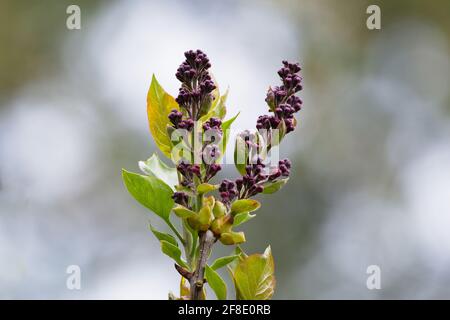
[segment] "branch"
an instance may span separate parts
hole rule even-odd
[[[204,279],[204,275],[205,269],[209,255],[210,255],[211,249],[216,239],[212,231],[208,230],[199,234],[200,240],[200,253],[198,258],[197,267],[190,280],[190,288],[191,300],[201,300],[202,296],[203,286],[205,282]]]

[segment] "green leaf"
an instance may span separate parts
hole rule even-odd
[[[241,199],[232,203],[231,208],[231,213],[233,216],[239,214],[239,213],[250,212],[257,210],[260,206],[260,204],[258,201],[251,199]]]
[[[215,109],[216,111],[215,115],[221,119],[224,119],[226,115],[226,102],[229,91],[228,87],[227,90],[224,95],[221,96],[217,106]]]
[[[201,122],[204,122],[208,120],[212,117],[216,117],[222,119],[225,117],[226,113],[226,107],[225,105],[228,93],[228,88],[225,94],[221,96],[220,95],[218,88],[218,84],[216,82],[216,88],[212,93],[215,98],[212,103],[210,109],[207,114],[203,115],[200,119]]]
[[[230,134],[230,128],[232,124],[236,119],[239,115],[240,113],[238,112],[235,116],[222,123],[222,133],[223,131],[222,143],[220,144],[221,150],[221,157],[223,157],[225,153],[229,138]]]
[[[226,105],[225,105],[229,91],[229,89],[228,88],[224,95],[223,95],[219,97],[221,98],[217,99],[217,103],[213,104],[212,112],[213,110],[212,117],[217,117],[221,119],[222,119],[225,117],[226,113]]]
[[[174,186],[178,184],[178,177],[176,168],[170,167],[160,160],[155,152],[148,160],[144,161],[139,161],[139,166],[142,171],[147,175],[154,176],[162,180],[174,190],[176,190]]]
[[[245,258],[249,257],[248,256],[239,245],[237,245],[234,250],[234,254],[239,255],[242,261]]]
[[[209,227],[214,219],[214,216],[212,211],[214,206],[214,198],[215,197],[211,196],[203,199],[203,207],[199,210],[198,217],[199,226],[199,230],[204,231],[206,231]]]
[[[195,216],[188,218],[188,222],[191,228],[196,230],[205,231],[209,229],[211,223],[214,219],[213,210],[215,203],[215,198],[212,196],[202,198],[202,206],[199,211]]]
[[[220,242],[225,245],[233,245],[242,243],[246,241],[244,232],[225,232],[220,235]]]
[[[149,226],[150,228],[150,229],[157,239],[160,241],[164,240],[178,247],[178,244],[176,240],[172,235],[165,233],[159,232],[158,230],[154,229],[150,222]]]
[[[287,182],[289,179],[290,178],[286,178],[277,181],[273,183],[270,183],[264,184],[264,188],[262,193],[267,194],[271,194],[276,192],[282,188]]]
[[[188,280],[183,277],[181,277],[180,286],[180,298],[185,299],[185,300],[189,299],[190,293],[190,286]]]
[[[198,185],[197,190],[198,193],[203,194],[216,190],[219,186],[218,185],[214,185],[206,183],[201,183],[203,184]]]
[[[215,107],[215,106],[218,102],[220,97],[220,94],[219,85],[214,75],[210,71],[210,75],[215,85],[215,89],[212,91],[212,95],[214,98],[213,103],[212,101],[212,106]]]
[[[253,214],[253,215],[248,212],[244,212],[242,213],[236,214],[234,218],[233,225],[234,226],[238,226],[254,218],[256,215]]]
[[[247,257],[239,263],[233,273],[233,279],[236,289],[237,298],[240,300],[269,300],[273,295],[275,286],[274,265],[273,258],[271,252],[270,246],[265,250],[264,254],[254,254]]]
[[[216,200],[215,203],[213,210],[214,217],[216,218],[216,219],[221,217],[225,215],[227,211],[227,207],[220,201]]]
[[[184,219],[185,218],[187,218],[192,217],[197,215],[197,213],[185,207],[180,205],[177,205],[172,209],[177,216]]]
[[[169,158],[171,158],[172,143],[167,132],[167,125],[171,123],[168,118],[169,113],[174,109],[179,110],[179,106],[173,97],[166,92],[160,85],[156,79],[155,75],[153,75],[152,80],[147,97],[147,112],[149,125],[151,133],[156,144],[163,153]]]
[[[173,191],[168,185],[158,178],[151,176],[145,176],[127,171],[122,168],[122,177],[126,187],[131,195],[141,204],[151,210],[168,223],[170,213],[174,204],[172,197]]]
[[[205,277],[209,285],[216,295],[218,300],[226,300],[227,296],[227,288],[225,282],[220,276],[217,272],[207,265],[206,264],[205,273]]]
[[[242,137],[238,136],[237,136],[235,141],[234,158],[235,167],[241,175],[245,175],[246,173],[246,166],[249,152],[244,139]]]
[[[238,259],[231,262],[227,267],[228,268],[230,272],[234,273],[234,271],[239,263],[249,256],[242,250],[242,248],[238,245],[237,244],[233,252],[233,255],[237,255],[238,257]]]
[[[161,244],[161,248],[162,252],[171,258],[178,264],[188,270],[190,269],[186,262],[181,258],[181,249],[176,246],[170,243],[165,240],[161,240],[160,242]]]
[[[239,258],[239,255],[233,255],[229,256],[226,256],[216,259],[211,266],[212,270],[216,270],[223,267],[227,265],[233,261]]]

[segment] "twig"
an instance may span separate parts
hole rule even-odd
[[[191,300],[201,300],[202,296],[203,286],[205,282],[204,279],[204,275],[205,269],[209,255],[210,255],[211,249],[216,239],[212,231],[208,230],[199,234],[200,240],[200,251],[199,255],[196,269],[192,276],[189,280],[190,284],[190,290]]]

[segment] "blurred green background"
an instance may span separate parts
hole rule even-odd
[[[111,298],[166,299],[168,290],[177,291],[178,277],[170,260],[159,252],[159,245],[148,230],[148,219],[163,230],[163,223],[133,200],[122,186],[120,171],[122,167],[138,172],[137,161],[147,159],[155,150],[147,125],[145,98],[153,72],[164,87],[174,95],[179,85],[174,74],[186,50],[200,48],[209,55],[222,92],[230,87],[228,117],[242,111],[235,128],[253,129],[257,115],[267,112],[264,100],[266,88],[278,82],[276,72],[282,59],[299,60],[304,70],[303,110],[299,114],[299,128],[287,138],[280,152],[295,164],[289,184],[277,195],[259,197],[263,205],[255,219],[245,225],[247,253],[260,252],[270,243],[276,260],[277,289],[274,299],[405,299],[450,298],[450,112],[449,79],[450,1],[312,1],[17,1],[1,0],[0,5],[0,298]],[[66,289],[67,265],[79,265],[82,271],[82,290],[73,291]],[[81,7],[81,30],[66,29],[66,7],[72,3]],[[372,3],[381,7],[381,30],[366,29],[366,8]],[[367,266],[378,265],[381,270],[381,290],[367,290]],[[238,176],[232,165],[227,165],[221,176]],[[231,248],[218,245],[214,255],[227,254]]]

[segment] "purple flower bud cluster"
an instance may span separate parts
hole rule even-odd
[[[278,72],[283,84],[269,89],[266,97],[266,101],[274,114],[270,116],[266,115],[261,116],[258,118],[256,126],[258,130],[265,129],[267,130],[279,128],[279,124],[283,122],[286,128],[286,133],[292,132],[295,128],[295,123],[294,114],[300,110],[302,106],[302,101],[299,97],[295,96],[295,93],[303,89],[301,83],[302,79],[298,74],[301,69],[298,63],[290,63],[286,61],[283,61],[283,67]]]
[[[194,175],[201,179],[201,170],[199,165],[195,164],[190,164],[183,161],[181,161],[177,166],[177,168],[178,172],[182,175],[183,179],[180,184],[186,187],[190,187],[193,186]]]
[[[184,53],[186,59],[180,66],[177,71],[176,76],[179,81],[185,83],[189,83],[192,79],[200,74],[204,70],[210,69],[211,65],[207,56],[207,55],[200,50],[192,51],[194,50],[189,50]]]
[[[275,170],[275,171],[271,173],[268,177],[268,181],[272,182],[281,177],[282,178],[286,178],[290,176],[291,163],[289,159],[284,159],[279,161],[278,166]]]
[[[200,50],[185,52],[186,60],[181,64],[176,73],[176,77],[182,83],[176,100],[181,110],[172,110],[168,116],[170,122],[175,129],[186,129],[192,132],[195,122],[206,115],[210,109],[214,98],[212,92],[217,88],[208,71],[211,65],[205,53]],[[243,199],[252,197],[264,191],[265,187],[290,176],[291,163],[288,159],[280,160],[276,168],[267,168],[258,154],[260,147],[266,146],[270,149],[271,143],[270,136],[266,141],[263,136],[246,130],[238,135],[245,142],[244,159],[245,171],[242,176],[234,181],[223,180],[218,189],[222,202],[228,206],[236,199]],[[301,69],[299,64],[283,61],[283,67],[278,71],[282,84],[268,90],[266,100],[272,114],[260,116],[257,121],[256,128],[268,130],[271,136],[273,129],[280,129],[281,134],[284,135],[294,130],[295,126],[294,114],[302,109],[302,100],[294,94],[302,89],[302,79],[299,74]],[[203,144],[201,144],[201,153],[202,165],[182,161],[176,166],[181,178],[180,185],[196,192],[195,186],[199,183],[206,183],[215,176],[222,169],[221,165],[217,163],[222,151],[218,145],[222,137],[222,119],[212,117],[203,123]],[[173,193],[173,198],[176,203],[188,207],[191,192],[178,192]],[[196,150],[192,152],[200,152]]]
[[[179,111],[175,109],[170,112],[170,113],[168,117],[170,121],[175,129],[185,129],[189,131],[193,130],[194,125],[194,121],[191,119],[187,119],[183,120],[182,118],[183,118],[182,112]]]
[[[204,123],[202,127],[205,133],[212,135],[208,138],[212,142],[203,146],[203,150],[202,157],[205,164],[206,172],[205,181],[208,181],[216,175],[221,169],[221,165],[213,163],[220,158],[221,154],[219,147],[215,143],[220,141],[222,138],[222,127],[221,129],[222,121],[218,118],[212,117]]]
[[[173,199],[175,203],[179,204],[185,207],[188,207],[188,197],[186,193],[182,192],[174,192],[173,196],[172,194],[172,199]]]
[[[235,182],[226,179],[221,182],[219,189],[219,191],[221,198],[222,202],[226,204],[230,204],[236,197],[238,195],[238,191],[237,191]]]
[[[279,160],[278,167],[273,170],[267,172],[265,164],[264,164],[259,157],[256,164],[246,165],[246,174],[239,178],[235,180],[236,187],[238,194],[239,199],[248,198],[256,195],[259,193],[263,192],[265,183],[273,183],[280,179],[288,178],[290,174],[291,163],[289,159]]]
[[[186,59],[178,68],[176,74],[177,79],[182,83],[179,93],[176,99],[181,109],[185,110],[186,112],[193,121],[198,120],[202,115],[206,113],[210,106],[211,102],[214,98],[211,93],[216,87],[208,71],[211,65],[206,54],[200,50],[184,52]]]
[[[272,128],[274,129],[278,127],[281,121],[282,120],[278,117],[265,115],[260,115],[262,116],[259,116],[257,121],[256,128],[259,130],[264,129],[268,130]]]
[[[222,168],[220,164],[212,164],[206,166],[206,170],[205,181],[208,181],[214,177]]]
[[[222,132],[222,127],[221,129],[222,122],[220,118],[211,117],[210,119],[203,124],[203,130],[207,131],[208,130],[217,130],[221,132]]]
[[[267,174],[265,174],[265,166],[260,158],[258,158],[256,164],[251,164],[246,166],[246,174],[236,180],[237,189],[239,193],[239,198],[248,198],[253,196],[263,191],[264,187],[263,186],[264,182],[266,182],[268,178]]]

